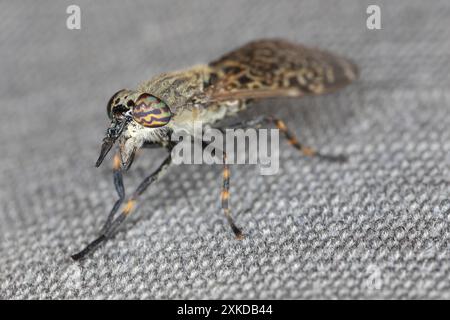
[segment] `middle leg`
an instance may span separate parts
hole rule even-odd
[[[229,166],[227,163],[227,156],[225,152],[223,152],[223,183],[221,195],[221,202],[222,208],[229,224],[237,239],[239,240],[243,239],[243,234],[241,230],[236,226],[232,217],[231,212],[229,208],[229,197],[230,173]]]

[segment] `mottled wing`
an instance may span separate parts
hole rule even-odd
[[[275,39],[260,40],[249,43],[225,55],[219,59],[210,63],[211,72],[206,94],[211,101],[217,101],[285,96],[301,96],[309,94],[321,94],[331,92],[348,84],[358,77],[357,67],[349,60],[321,50],[310,48],[283,40]]]

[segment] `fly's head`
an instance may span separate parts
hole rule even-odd
[[[161,99],[149,93],[132,91],[124,89],[115,93],[110,99],[107,106],[107,113],[111,121],[110,127],[107,129],[101,149],[100,155],[96,163],[97,168],[101,164],[107,154],[113,146],[115,142],[119,140],[122,165],[126,170],[130,166],[136,151],[146,142],[153,142],[160,143],[165,137],[168,131],[165,127],[170,121],[173,115],[168,105]]]

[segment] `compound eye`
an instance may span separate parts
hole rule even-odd
[[[133,119],[140,124],[146,127],[153,128],[160,127],[166,125],[171,120],[172,114],[169,108],[165,102],[158,98],[148,93],[144,93],[139,96],[135,103],[133,110]]]

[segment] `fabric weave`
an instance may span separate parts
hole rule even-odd
[[[201,298],[249,299],[260,298],[450,298],[449,220],[450,200],[450,74],[450,1],[380,1],[382,30],[366,29],[366,8],[372,1],[341,1],[330,9],[328,1],[186,1],[81,1],[81,31],[65,28],[67,1],[3,1],[0,5],[0,92],[2,119],[0,129],[0,299],[93,298]],[[160,182],[145,193],[137,210],[113,238],[82,263],[73,263],[69,256],[94,239],[116,198],[109,161],[97,170],[94,165],[108,120],[105,112],[107,99],[120,88],[131,88],[156,74],[210,61],[250,40],[267,37],[280,37],[335,52],[353,59],[361,67],[360,81],[333,95],[300,99],[278,99],[257,103],[252,112],[274,114],[287,122],[303,142],[327,153],[346,153],[351,157],[348,163],[338,164],[305,158],[281,141],[280,173],[273,176],[260,176],[257,166],[231,166],[231,207],[238,225],[243,228],[246,238],[236,242],[220,210],[221,166],[176,165]],[[141,179],[164,159],[164,150],[145,150],[124,178],[129,193]]]

